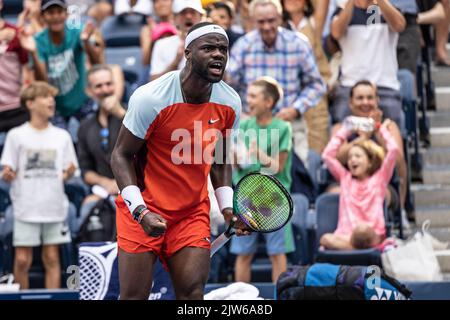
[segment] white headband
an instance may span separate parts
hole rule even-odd
[[[229,42],[228,37],[224,29],[218,25],[213,24],[211,25],[207,25],[199,28],[189,33],[186,38],[185,43],[185,50],[189,45],[189,44],[200,37],[208,34],[215,33],[220,34],[226,37]]]

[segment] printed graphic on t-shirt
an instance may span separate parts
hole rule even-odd
[[[55,86],[59,89],[59,95],[64,95],[68,93],[75,85],[79,78],[79,76],[74,59],[74,54],[72,49],[68,49],[62,53],[55,55],[49,56],[49,68],[48,66],[50,83]]]
[[[24,179],[47,178],[57,178],[56,162],[56,158],[57,154],[56,150],[49,149],[39,150],[28,149],[26,152],[26,161]]]

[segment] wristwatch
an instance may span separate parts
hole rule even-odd
[[[139,222],[139,220],[140,216],[143,211],[148,210],[145,206],[141,205],[139,206],[133,211],[132,215],[134,220],[138,222]]]

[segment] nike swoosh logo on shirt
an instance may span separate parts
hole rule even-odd
[[[214,119],[216,120],[211,119],[207,122],[210,124],[213,124],[219,121],[221,119]]]

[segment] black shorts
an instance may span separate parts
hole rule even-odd
[[[411,23],[413,19],[407,19],[408,22],[404,31],[399,34],[397,49],[397,57],[398,61],[399,69],[406,69],[410,71],[414,74],[416,74],[417,65],[419,57],[421,53],[420,36],[421,38],[420,30],[419,26],[415,23]]]

